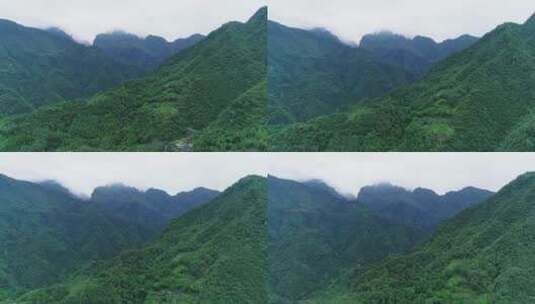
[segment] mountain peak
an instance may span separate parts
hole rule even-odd
[[[269,7],[265,6],[261,8],[248,20],[248,23],[265,22],[267,21],[268,12],[268,8]]]
[[[535,26],[535,12],[525,23],[525,25],[534,26]]]

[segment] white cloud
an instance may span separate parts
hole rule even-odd
[[[14,178],[31,181],[56,180],[76,193],[90,195],[94,188],[99,186],[116,183],[123,183],[140,189],[155,188],[162,189],[172,194],[181,191],[186,191],[201,186],[217,190],[223,190],[244,176],[252,174],[261,175],[267,175],[265,162],[261,154],[249,153],[245,154],[221,153],[124,153],[1,153],[0,158],[0,173]]]
[[[96,34],[116,30],[123,30],[143,36],[150,34],[159,35],[171,40],[197,33],[206,34],[223,24],[230,21],[246,21],[258,9],[266,3],[262,0],[153,0],[149,1],[143,0],[45,0],[22,0],[18,1],[8,0],[0,0],[0,18],[9,19],[28,26],[41,27],[57,26],[65,30],[79,40],[92,41]]]
[[[342,193],[356,195],[362,186],[384,182],[388,182],[411,189],[417,187],[425,187],[443,193],[453,190],[458,190],[467,186],[473,186],[496,191],[519,175],[529,171],[535,171],[535,154],[515,153],[288,153],[284,154],[275,154],[270,157],[268,169],[269,173],[278,177],[299,180],[305,180],[313,178],[319,178],[334,186]]]
[[[163,189],[171,193],[189,190],[199,186],[223,190],[244,176],[252,174],[263,175],[269,174],[283,178],[298,180],[321,179],[334,186],[342,193],[355,195],[362,186],[383,182],[390,182],[407,188],[426,187],[441,193],[469,186],[474,186],[496,191],[519,175],[528,171],[535,171],[535,154],[515,153],[190,153],[2,153],[0,157],[0,173],[19,179],[34,181],[53,179],[60,182],[77,193],[90,194],[95,187],[112,183],[122,183],[144,189],[152,187]]]
[[[289,1],[282,0],[269,0],[270,19],[292,26],[308,28],[321,26],[327,28],[347,41],[358,42],[363,34],[384,30],[390,30],[410,36],[421,35],[428,36],[440,41],[466,34],[480,36],[490,31],[500,24],[507,22],[513,22],[522,23],[535,12],[535,2],[531,0],[510,0],[506,1],[472,0],[450,0],[446,1],[430,0],[296,0]]]

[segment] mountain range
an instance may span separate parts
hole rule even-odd
[[[121,31],[117,31],[109,33],[101,34],[97,35],[93,43],[93,46],[103,51],[117,61],[126,64],[136,66],[145,70],[155,69],[171,56],[200,42],[205,36],[198,33],[186,38],[180,38],[170,42],[159,36],[152,35],[142,38],[136,35]]]
[[[530,283],[534,260],[532,240],[533,210],[532,197],[535,190],[535,173],[525,173],[495,193],[470,187],[440,195],[421,187],[411,190],[384,184],[363,187],[357,197],[345,197],[325,183],[317,180],[301,182],[273,177],[247,176],[219,194],[202,188],[180,197],[192,196],[196,193],[208,193],[208,203],[183,203],[188,207],[171,218],[157,231],[148,230],[135,216],[124,217],[124,208],[101,208],[107,193],[122,200],[130,197],[130,203],[145,206],[132,214],[151,214],[172,197],[157,190],[140,191],[117,185],[96,189],[92,199],[81,200],[57,183],[33,183],[15,180],[4,176],[0,179],[1,235],[3,254],[0,258],[0,303],[7,303],[189,303],[522,303],[529,302],[535,297]],[[432,210],[441,215],[431,226],[427,217]],[[406,211],[393,213],[389,206]],[[413,208],[395,206],[404,204]]]
[[[0,111],[6,115],[0,121],[0,151],[143,151],[238,150],[266,150],[267,131],[258,117],[258,104],[266,105],[266,32],[267,8],[262,8],[245,23],[231,22],[225,24],[205,37],[195,36],[168,44],[156,37],[138,38],[118,33],[98,36],[93,47],[80,46],[64,35],[54,32],[30,29],[39,42],[44,37],[50,40],[58,40],[99,54],[114,64],[147,72],[101,89],[88,97],[83,95],[70,98],[54,99],[44,107],[27,109],[23,111]],[[239,127],[242,133],[237,134],[231,130],[214,131],[222,125],[236,128],[232,121],[223,121],[236,116],[243,123]],[[7,83],[6,90],[17,86],[22,76],[14,76],[15,83]],[[63,70],[69,63],[60,59],[54,61]],[[44,47],[40,46],[28,57],[35,58],[35,53],[45,53]],[[27,43],[14,48],[14,53],[21,54]],[[219,132],[217,142],[212,142],[213,132]],[[74,56],[80,60],[87,60],[78,52]],[[18,64],[17,58],[8,55],[11,60]],[[199,148],[194,147],[191,142],[199,142]],[[91,64],[91,68],[97,68],[100,64]],[[72,81],[78,81],[77,77],[68,77]],[[159,67],[152,69],[159,62],[163,62]],[[177,53],[165,59],[172,51]],[[50,51],[62,53],[64,49]],[[105,61],[103,66],[110,67]]]
[[[345,111],[313,118],[303,123],[298,123],[282,128],[272,128],[269,147],[274,151],[524,151],[532,149],[532,110],[534,69],[535,47],[535,15],[523,24],[505,23],[475,42],[468,38],[470,46],[433,64],[430,70],[411,84],[398,87],[383,96],[353,103]],[[331,105],[338,104],[337,100],[333,99]],[[306,94],[306,88],[299,94]]]
[[[87,200],[79,198],[58,183],[53,182],[35,183],[16,180],[0,174],[0,243],[2,250],[0,257],[0,300],[7,296],[16,295],[28,290],[46,286],[59,282],[67,277],[74,271],[92,264],[96,261],[114,256],[126,249],[138,247],[158,234],[171,219],[213,199],[219,192],[201,188],[171,196],[160,190],[153,189],[146,192],[122,186],[110,186],[97,188],[91,198]]]
[[[407,255],[389,258],[370,269],[367,273],[346,277],[340,280],[321,296],[309,303],[515,303],[528,303],[535,299],[535,295],[530,283],[533,279],[532,271],[534,266],[533,229],[534,216],[532,199],[535,188],[535,175],[530,172],[519,177],[483,203],[467,209],[456,216],[445,221],[434,235],[422,245],[414,249]]]
[[[436,62],[468,47],[478,40],[468,35],[438,43],[427,37],[418,36],[413,39],[391,33],[382,33],[365,35],[358,46],[347,44],[325,29],[306,30],[288,27],[276,22],[268,21],[268,39],[269,123],[276,126],[305,121],[322,115],[345,110],[349,106],[364,99],[382,96],[386,93],[404,85],[410,84],[420,77]]]

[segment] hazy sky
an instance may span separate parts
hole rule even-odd
[[[442,1],[434,0],[292,0],[269,0],[270,18],[288,25],[307,28],[314,27],[326,27],[345,40],[354,42],[358,42],[363,34],[385,30],[390,30],[410,36],[419,35],[425,35],[440,40],[455,37],[465,33],[480,36],[507,21],[522,23],[535,13],[535,0],[448,0]]]
[[[270,174],[283,178],[302,180],[314,178],[319,178],[336,187],[341,193],[356,195],[361,187],[367,185],[388,182],[411,189],[417,187],[426,187],[441,193],[453,190],[458,190],[467,186],[474,186],[490,190],[496,191],[519,175],[528,171],[535,171],[535,153],[525,154],[519,153],[394,153],[293,153],[288,154],[273,154],[269,162],[268,170]]]
[[[9,153],[0,155],[0,173],[19,179],[37,181],[52,179],[59,181],[76,193],[90,194],[95,187],[118,182],[144,189],[152,187],[165,190],[172,194],[202,186],[219,190],[223,190],[241,178],[250,174],[264,175],[271,174],[279,177],[298,180],[321,179],[332,185],[342,193],[355,195],[362,186],[384,182],[388,182],[408,188],[421,187],[429,188],[441,193],[469,186],[474,186],[496,191],[519,175],[528,171],[535,171],[535,154],[467,153],[270,153],[217,153],[203,154],[121,153]]]
[[[31,181],[56,180],[76,193],[89,195],[95,187],[115,183],[121,183],[145,190],[152,187],[164,190],[172,194],[202,186],[217,190],[223,190],[244,176],[252,174],[267,175],[265,168],[266,164],[262,160],[262,155],[253,153],[239,154],[216,153],[212,154],[144,153],[1,153],[0,158],[0,173],[14,178]]]
[[[245,21],[254,14],[257,9],[266,4],[263,0],[141,0],[22,0],[0,0],[0,18],[9,19],[28,26],[41,27],[57,26],[65,30],[77,39],[91,42],[96,34],[116,30],[124,30],[144,36],[148,34],[159,35],[171,40],[197,33],[206,34],[229,21]]]

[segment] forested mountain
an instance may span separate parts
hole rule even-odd
[[[173,220],[166,228],[162,235],[141,249],[126,252],[108,262],[101,263],[62,284],[29,293],[19,298],[16,303],[90,303],[94,304],[107,303],[267,303],[267,292],[265,287],[266,269],[266,246],[267,236],[265,225],[267,203],[265,178],[251,176],[243,179],[225,191],[211,202]]]
[[[442,221],[473,205],[480,203],[492,195],[492,192],[472,187],[468,187],[458,191],[452,191],[440,196],[432,190],[421,188],[417,188],[412,191],[400,187],[387,184],[381,184],[372,186],[363,187],[360,191],[357,199],[359,203],[364,205],[370,209],[376,215],[394,222],[422,229],[426,231],[432,231]]]
[[[156,68],[168,58],[182,50],[190,47],[202,40],[205,36],[198,34],[194,34],[189,37],[179,39],[169,42],[163,38],[158,36],[152,35],[142,38],[136,35],[120,31],[96,35],[93,45],[97,48],[100,49],[116,60],[125,64],[132,65],[147,70]]]
[[[182,192],[172,196],[164,191],[156,189],[150,189],[144,192],[132,187],[125,186],[120,184],[96,188],[93,193],[90,200],[93,205],[104,213],[112,215],[125,221],[133,223],[155,232],[163,228],[170,220],[215,198],[219,192],[204,188],[198,188],[188,192]]]
[[[373,53],[381,61],[402,67],[406,70],[416,75],[421,75],[428,71],[434,63],[465,49],[477,42],[478,38],[468,35],[463,35],[454,39],[449,39],[439,43],[428,37],[421,36],[417,36],[411,39],[404,36],[390,32],[382,32],[363,36],[360,42],[359,47]]]
[[[15,180],[0,174],[0,301],[7,297],[29,289],[46,286],[64,278],[72,271],[97,259],[108,258],[116,254],[121,250],[139,245],[149,236],[149,232],[143,228],[104,214],[90,207],[87,202],[77,198],[59,185],[50,183],[38,184]]]
[[[528,303],[535,300],[535,291],[532,286],[535,266],[534,224],[535,212],[533,201],[535,193],[535,173],[529,173],[519,177],[484,203],[468,209],[444,223],[439,230],[425,245],[406,256],[389,259],[364,275],[357,278],[343,288],[338,288],[316,302],[320,303],[505,303]]]
[[[286,124],[299,121],[303,121],[317,116],[338,111],[352,103],[361,99],[380,96],[389,91],[399,86],[410,82],[414,77],[401,68],[381,62],[369,51],[343,43],[335,36],[325,31],[311,30],[313,31],[287,27],[276,22],[268,21],[268,88],[269,102],[268,106],[269,124],[274,125]]]
[[[34,28],[25,27],[14,22],[0,19],[0,75],[0,118],[14,114],[29,112],[39,107],[56,102],[86,97],[140,75],[142,71],[137,68],[117,62],[98,49],[77,43],[65,33],[58,29],[42,30]]]
[[[217,120],[218,116],[234,104],[248,91],[262,84],[266,78],[267,8],[262,8],[246,23],[230,22],[211,33],[202,41],[172,57],[156,70],[138,80],[127,82],[115,88],[96,95],[84,102],[67,102],[40,109],[29,114],[11,118],[0,121],[0,150],[19,151],[95,151],[111,150],[116,151],[132,150],[171,151],[191,149],[191,137]],[[233,138],[233,142],[249,141],[254,139],[248,138]],[[259,137],[256,151],[266,146]],[[257,136],[265,136],[265,132],[258,132]],[[260,100],[268,98],[260,95]]]
[[[33,183],[16,180],[0,175],[0,247],[3,253],[0,257],[0,302],[6,297],[31,289],[48,286],[64,279],[74,272],[99,260],[113,257],[123,250],[139,246],[162,230],[164,225],[173,218],[206,203],[217,196],[218,192],[201,188],[171,196],[161,190],[151,189],[145,192],[125,186],[111,186],[97,188],[89,200],[81,199],[56,182]]]
[[[353,110],[346,113],[320,117],[305,124],[298,124],[281,131],[275,131],[270,143],[270,149],[278,151],[285,150],[328,151],[483,151],[532,149],[533,109],[535,72],[535,16],[522,25],[510,23],[501,25],[467,49],[438,62],[424,78],[414,84],[395,91],[364,106],[355,106]]]
[[[414,245],[425,236],[424,232],[410,227],[393,223],[375,216],[364,206],[339,196],[335,191],[318,183],[301,183],[269,177],[268,182],[268,210],[267,217],[269,237],[268,251],[270,303],[296,303],[310,298],[315,293],[329,285],[330,281],[351,267],[358,265],[361,270],[389,255],[403,253]]]

